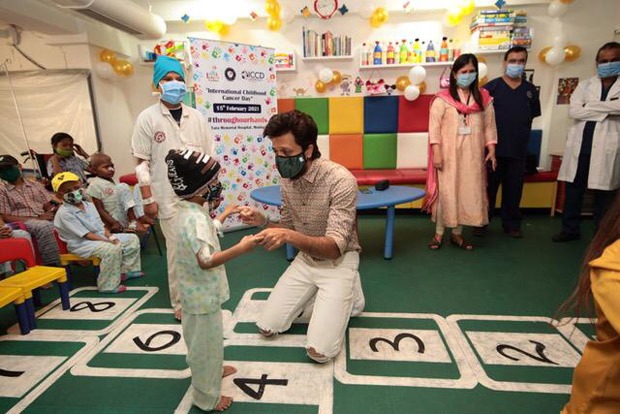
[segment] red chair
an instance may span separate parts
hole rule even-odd
[[[32,253],[31,245],[26,239],[12,238],[0,240],[0,262],[14,261],[18,260],[23,261],[28,270],[24,271],[0,281],[0,288],[20,288],[27,309],[28,325],[29,330],[36,329],[36,323],[34,309],[35,303],[40,305],[40,299],[39,288],[51,282],[57,281],[63,310],[68,310],[70,307],[69,292],[66,273],[65,269],[56,267],[37,266]],[[24,334],[24,328],[20,320],[20,328]]]
[[[33,236],[32,238],[32,246],[34,250],[36,263],[38,265],[43,265],[43,262],[38,250],[37,240]],[[18,222],[14,222],[10,223],[10,225],[14,225],[19,229],[28,232],[28,231],[24,223],[20,221],[16,221]]]

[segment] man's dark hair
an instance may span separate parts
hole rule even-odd
[[[277,114],[271,117],[263,132],[263,136],[271,138],[279,137],[288,133],[292,133],[297,145],[301,146],[305,151],[311,143],[313,146],[313,151],[310,159],[312,160],[320,158],[321,154],[317,145],[318,129],[316,124],[312,117],[307,114],[297,110]]]
[[[508,56],[512,53],[525,53],[526,57],[526,61],[528,57],[528,52],[526,48],[522,46],[513,46],[505,52],[504,57],[504,61],[508,61]]]
[[[602,46],[601,46],[597,52],[596,57],[596,61],[598,61],[600,53],[605,50],[607,50],[620,49],[620,43],[613,41],[611,42],[606,43]]]
[[[56,146],[58,143],[64,139],[68,138],[72,140],[75,140],[72,136],[67,133],[63,132],[56,132],[51,138],[51,143],[52,147]]]

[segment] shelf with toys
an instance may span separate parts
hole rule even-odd
[[[304,61],[340,61],[353,60],[355,56],[351,55],[346,55],[344,56],[324,56],[306,57],[302,57],[303,62]]]
[[[386,42],[375,41],[375,45],[363,43],[361,48],[360,65],[360,70],[364,69],[391,68],[409,68],[415,66],[450,66],[453,62],[460,54],[460,47],[457,47],[453,41],[444,36],[441,41],[439,50],[436,52],[432,40],[429,40],[427,46],[426,41],[422,41],[418,38],[409,42],[405,39],[393,42],[392,41]]]
[[[139,49],[141,59],[139,63],[142,66],[153,66],[158,55],[164,55],[178,59],[186,69],[189,64],[189,43],[185,40],[169,40],[165,41],[162,41],[155,45],[151,51],[144,46],[140,46]]]

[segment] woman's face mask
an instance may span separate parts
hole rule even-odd
[[[10,183],[12,183],[16,182],[19,177],[21,176],[21,172],[17,166],[13,166],[9,168],[1,171],[0,172],[0,178]]]
[[[68,203],[71,204],[78,204],[83,201],[83,190],[80,188],[64,194],[63,196],[63,200]]]
[[[173,105],[176,105],[180,103],[184,97],[187,91],[185,83],[180,81],[172,80],[160,84],[161,89],[162,91],[160,99]]]
[[[468,87],[475,81],[477,74],[476,72],[473,72],[469,73],[462,73],[457,75],[456,78],[456,83],[459,87],[463,88],[467,88]]]
[[[303,171],[306,164],[306,160],[303,151],[300,154],[292,156],[280,156],[276,155],[275,159],[277,168],[281,176],[285,178],[293,179],[299,176]]]

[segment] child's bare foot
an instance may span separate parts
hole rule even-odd
[[[213,411],[223,411],[229,408],[233,401],[234,400],[230,397],[225,396],[221,396],[219,403],[214,407]]]
[[[223,372],[222,376],[223,378],[233,374],[237,372],[237,370],[235,367],[227,365],[224,365],[223,368]]]

